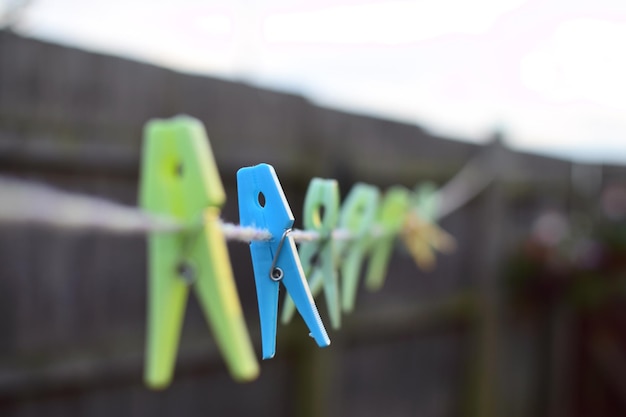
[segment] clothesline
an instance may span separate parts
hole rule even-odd
[[[139,208],[125,205],[98,197],[82,195],[61,190],[45,185],[8,177],[0,177],[0,224],[34,224],[59,229],[79,231],[86,230],[114,234],[147,234],[155,232],[172,233],[199,227],[203,221],[199,218],[197,224],[184,224],[173,218],[155,215],[144,211]],[[472,159],[447,183],[438,191],[436,196],[438,203],[434,218],[439,220],[457,210],[488,186],[493,176],[484,160],[485,155],[481,154]],[[268,231],[251,227],[245,227],[221,220],[222,230],[226,239],[245,242],[270,239],[271,235]],[[290,234],[295,242],[314,241],[320,239],[320,234],[314,231],[293,229]],[[348,240],[352,237],[349,231],[342,229],[335,229],[332,234],[333,240]],[[375,236],[382,232],[374,227],[369,234]]]

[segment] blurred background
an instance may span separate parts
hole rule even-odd
[[[142,127],[150,118],[189,114],[205,123],[228,196],[222,218],[237,223],[236,169],[262,162],[274,165],[296,217],[301,217],[304,194],[312,176],[337,178],[343,195],[359,180],[384,188],[397,184],[409,187],[429,179],[442,187],[472,159],[484,156],[490,186],[440,224],[457,240],[456,252],[439,256],[433,270],[421,270],[400,244],[395,251],[384,288],[376,294],[360,289],[356,309],[340,331],[331,331],[332,347],[317,350],[299,321],[280,327],[276,358],[262,363],[261,378],[246,385],[231,381],[194,297],[190,297],[174,384],[164,392],[151,392],[142,385],[146,279],[145,239],[4,224],[0,228],[0,416],[78,415],[183,416],[207,415],[342,416],[626,416],[626,309],[626,100],[626,54],[626,3],[616,0],[576,1],[378,1],[148,1],[2,0],[0,8],[0,173],[136,206]],[[243,308],[259,354],[258,314],[248,247],[232,241],[229,247]],[[326,323],[325,304],[317,301]]]

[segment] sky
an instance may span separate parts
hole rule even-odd
[[[416,124],[438,134],[482,144],[496,131],[503,132],[506,142],[515,149],[547,154],[583,162],[626,163],[626,17],[626,0],[465,0],[397,1],[329,0],[305,1],[270,0],[265,1],[31,0],[13,28],[22,35],[161,65],[178,71],[215,76],[277,90],[300,94],[323,106]],[[16,0],[0,0],[0,13]]]

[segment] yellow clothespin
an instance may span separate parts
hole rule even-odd
[[[411,204],[412,208],[409,211],[406,216],[401,234],[402,239],[407,249],[414,259],[416,263],[422,270],[429,271],[435,267],[435,251],[446,253],[452,252],[456,247],[455,239],[436,224],[435,219],[437,200],[436,190],[433,184],[427,183],[416,187]]]
[[[200,121],[189,117],[181,116],[168,120],[152,120],[145,126],[141,178],[140,205],[145,211],[174,218],[186,227],[178,233],[151,233],[148,244],[149,270],[148,301],[148,329],[145,368],[145,382],[149,387],[157,389],[166,387],[171,382],[189,288],[194,288],[206,318],[212,328],[219,348],[234,379],[242,381],[252,380],[258,376],[259,368],[249,336],[236,289],[226,245],[219,219],[220,208],[225,201],[225,194],[203,125]]]

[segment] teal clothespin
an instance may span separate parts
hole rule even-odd
[[[349,233],[350,237],[346,239],[342,239],[335,242],[335,257],[340,265],[342,311],[351,312],[354,308],[355,301],[361,267],[370,243],[370,236],[379,201],[379,192],[376,187],[362,183],[357,183],[353,187],[346,198],[340,213],[339,229]],[[322,288],[323,280],[322,273],[314,273],[309,282],[310,288],[313,295],[317,295]]]
[[[241,225],[267,230],[273,237],[267,241],[251,241],[250,246],[257,292],[261,328],[263,359],[270,359],[275,355],[276,332],[278,305],[279,283],[283,283],[308,327],[313,338],[320,347],[328,346],[330,342],[307,284],[293,239],[289,234],[294,222],[294,218],[273,167],[265,163],[252,167],[241,168],[237,173],[240,221]]]
[[[310,183],[305,197],[303,221],[306,230],[318,232],[320,240],[309,242],[302,242],[299,247],[299,254],[304,273],[309,278],[309,282],[319,283],[323,282],[324,293],[332,327],[337,330],[341,324],[341,310],[337,277],[337,265],[334,250],[334,243],[332,237],[332,233],[336,226],[339,218],[339,188],[336,180],[328,179],[314,178]],[[289,322],[295,310],[295,305],[287,294],[282,309],[281,321],[285,323]],[[313,265],[314,257],[318,258],[318,265]],[[313,295],[318,294],[311,289]]]
[[[395,239],[404,225],[406,214],[409,208],[410,194],[409,190],[403,187],[396,186],[387,191],[379,207],[374,228],[375,227],[381,235],[373,239],[366,279],[366,288],[371,291],[379,290],[382,286],[386,276],[388,264],[391,256]]]
[[[377,211],[380,193],[376,187],[362,183],[357,183],[351,190],[346,199],[341,210],[339,227],[351,233],[351,239],[337,243],[338,251],[343,262],[341,266],[342,298],[342,309],[346,312],[351,312],[354,308],[355,301],[361,267],[370,243],[369,235],[372,231],[372,228]]]
[[[225,201],[225,194],[203,125],[196,119],[181,116],[168,120],[154,120],[145,125],[141,177],[140,206],[150,213],[176,218],[186,229],[176,233],[152,233],[148,240],[148,323],[145,370],[145,381],[149,387],[159,389],[168,386],[172,377],[189,288],[193,287],[231,374],[236,380],[247,381],[258,377],[259,368],[249,336],[237,293],[227,249],[219,218],[220,208]]]

